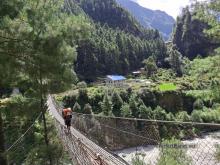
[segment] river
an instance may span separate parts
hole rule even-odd
[[[191,164],[194,165],[220,165],[220,161],[216,161],[216,147],[219,146],[220,148],[220,132],[216,132],[212,133],[207,133],[200,137],[199,138],[195,138],[191,140],[186,140],[182,141],[184,146],[186,147],[186,153],[189,158],[191,158]],[[148,164],[152,165],[156,165],[159,158],[160,151],[159,146],[149,145],[145,146],[140,146],[138,147],[125,149],[117,151],[115,153],[125,160],[130,164],[131,164],[132,160],[132,158],[134,158],[136,154],[140,155],[140,158],[148,165]]]

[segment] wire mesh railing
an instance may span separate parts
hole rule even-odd
[[[189,122],[173,121],[151,120],[127,118],[113,117],[85,114],[73,113],[73,118],[72,123],[73,127],[80,131],[82,133],[88,138],[106,150],[117,156],[119,156],[129,164],[138,164],[137,162],[148,165],[220,165],[220,124],[210,123],[201,123]],[[58,104],[57,109],[61,110]]]
[[[130,164],[139,158],[146,164],[159,165],[170,165],[174,164],[183,165],[187,164],[198,165],[216,165],[220,164],[219,158],[220,156],[220,125],[211,123],[190,123],[154,121],[134,119],[127,119],[110,117],[106,117],[74,113],[73,125],[87,136],[101,146],[107,148],[123,158]]]
[[[64,124],[63,120],[59,113],[60,108],[57,107],[57,105],[52,98],[52,97],[49,96],[47,104],[48,104],[48,107],[54,118],[55,125],[59,134],[61,140],[66,149],[71,157],[73,161],[73,163],[83,165],[107,165],[112,164],[125,165],[126,163],[120,159],[113,156],[105,150],[100,147],[91,141],[81,134],[76,130],[72,128],[70,134],[65,127]],[[57,113],[54,112],[56,111]]]

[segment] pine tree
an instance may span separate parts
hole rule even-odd
[[[178,76],[182,76],[183,72],[182,56],[180,52],[173,46],[171,46],[173,47],[168,50],[169,58],[169,63],[174,72],[176,72]]]
[[[131,110],[132,114],[133,117],[137,118],[139,113],[138,104],[137,103],[136,96],[134,95],[132,95],[129,101],[129,106]]]
[[[219,0],[212,0],[208,2],[210,3],[203,3],[197,4],[196,9],[198,10],[197,15],[198,18],[202,21],[206,22],[209,26],[209,28],[207,28],[206,33],[207,34],[212,38],[218,43],[220,42],[220,31],[219,33],[220,25],[219,20],[220,4]],[[211,11],[213,12],[210,12]]]
[[[156,73],[157,69],[157,66],[155,61],[153,57],[152,56],[148,58],[148,59],[143,61],[143,63],[145,66],[146,76],[150,77],[151,76]]]
[[[92,108],[90,104],[86,104],[84,107],[83,112],[85,114],[92,114]]]
[[[153,119],[153,113],[151,108],[150,107],[146,107],[143,103],[139,108],[139,113],[140,111],[139,116],[139,118],[146,119]]]
[[[76,102],[73,107],[73,112],[82,113],[81,108],[81,106],[77,103],[79,102]]]
[[[60,0],[46,1],[41,0],[33,1],[26,0],[17,7],[17,1],[10,0],[9,6],[13,9],[16,9],[12,17],[5,16],[1,16],[0,35],[0,54],[1,58],[6,60],[3,62],[12,61],[14,64],[14,68],[27,78],[31,85],[33,90],[26,96],[35,99],[39,99],[40,103],[38,109],[40,109],[43,115],[44,135],[45,142],[48,148],[49,146],[49,142],[47,124],[45,115],[46,111],[45,103],[47,95],[50,91],[51,93],[66,89],[72,83],[77,80],[73,70],[73,63],[76,56],[74,37],[80,37],[79,29],[84,26],[81,20],[82,18],[71,16],[61,12],[63,1]],[[53,161],[49,152],[47,152],[48,158],[51,165]],[[0,15],[5,9],[1,8]]]
[[[118,93],[119,92],[114,91],[112,97],[112,111],[115,116],[119,117],[121,114],[121,112],[120,111],[123,104],[123,100],[122,99]]]
[[[126,117],[131,118],[132,117],[132,113],[130,108],[128,104],[126,103],[124,103],[121,108],[120,111],[121,111],[121,115],[122,117]]]
[[[103,115],[108,116],[112,116],[112,104],[107,92],[106,91],[105,97],[104,95],[103,102],[101,103],[101,107],[102,109]]]

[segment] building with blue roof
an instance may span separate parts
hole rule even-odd
[[[106,85],[114,86],[118,86],[119,88],[119,86],[123,86],[126,79],[124,76],[118,75],[108,75],[106,78]]]

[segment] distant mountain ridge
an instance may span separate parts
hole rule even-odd
[[[170,36],[172,32],[175,22],[174,18],[169,15],[163,11],[157,10],[153,10],[145,8],[141,6],[135,2],[131,0],[116,0],[119,5],[120,5],[131,13],[144,27],[156,29],[162,34],[165,40],[167,40]]]

